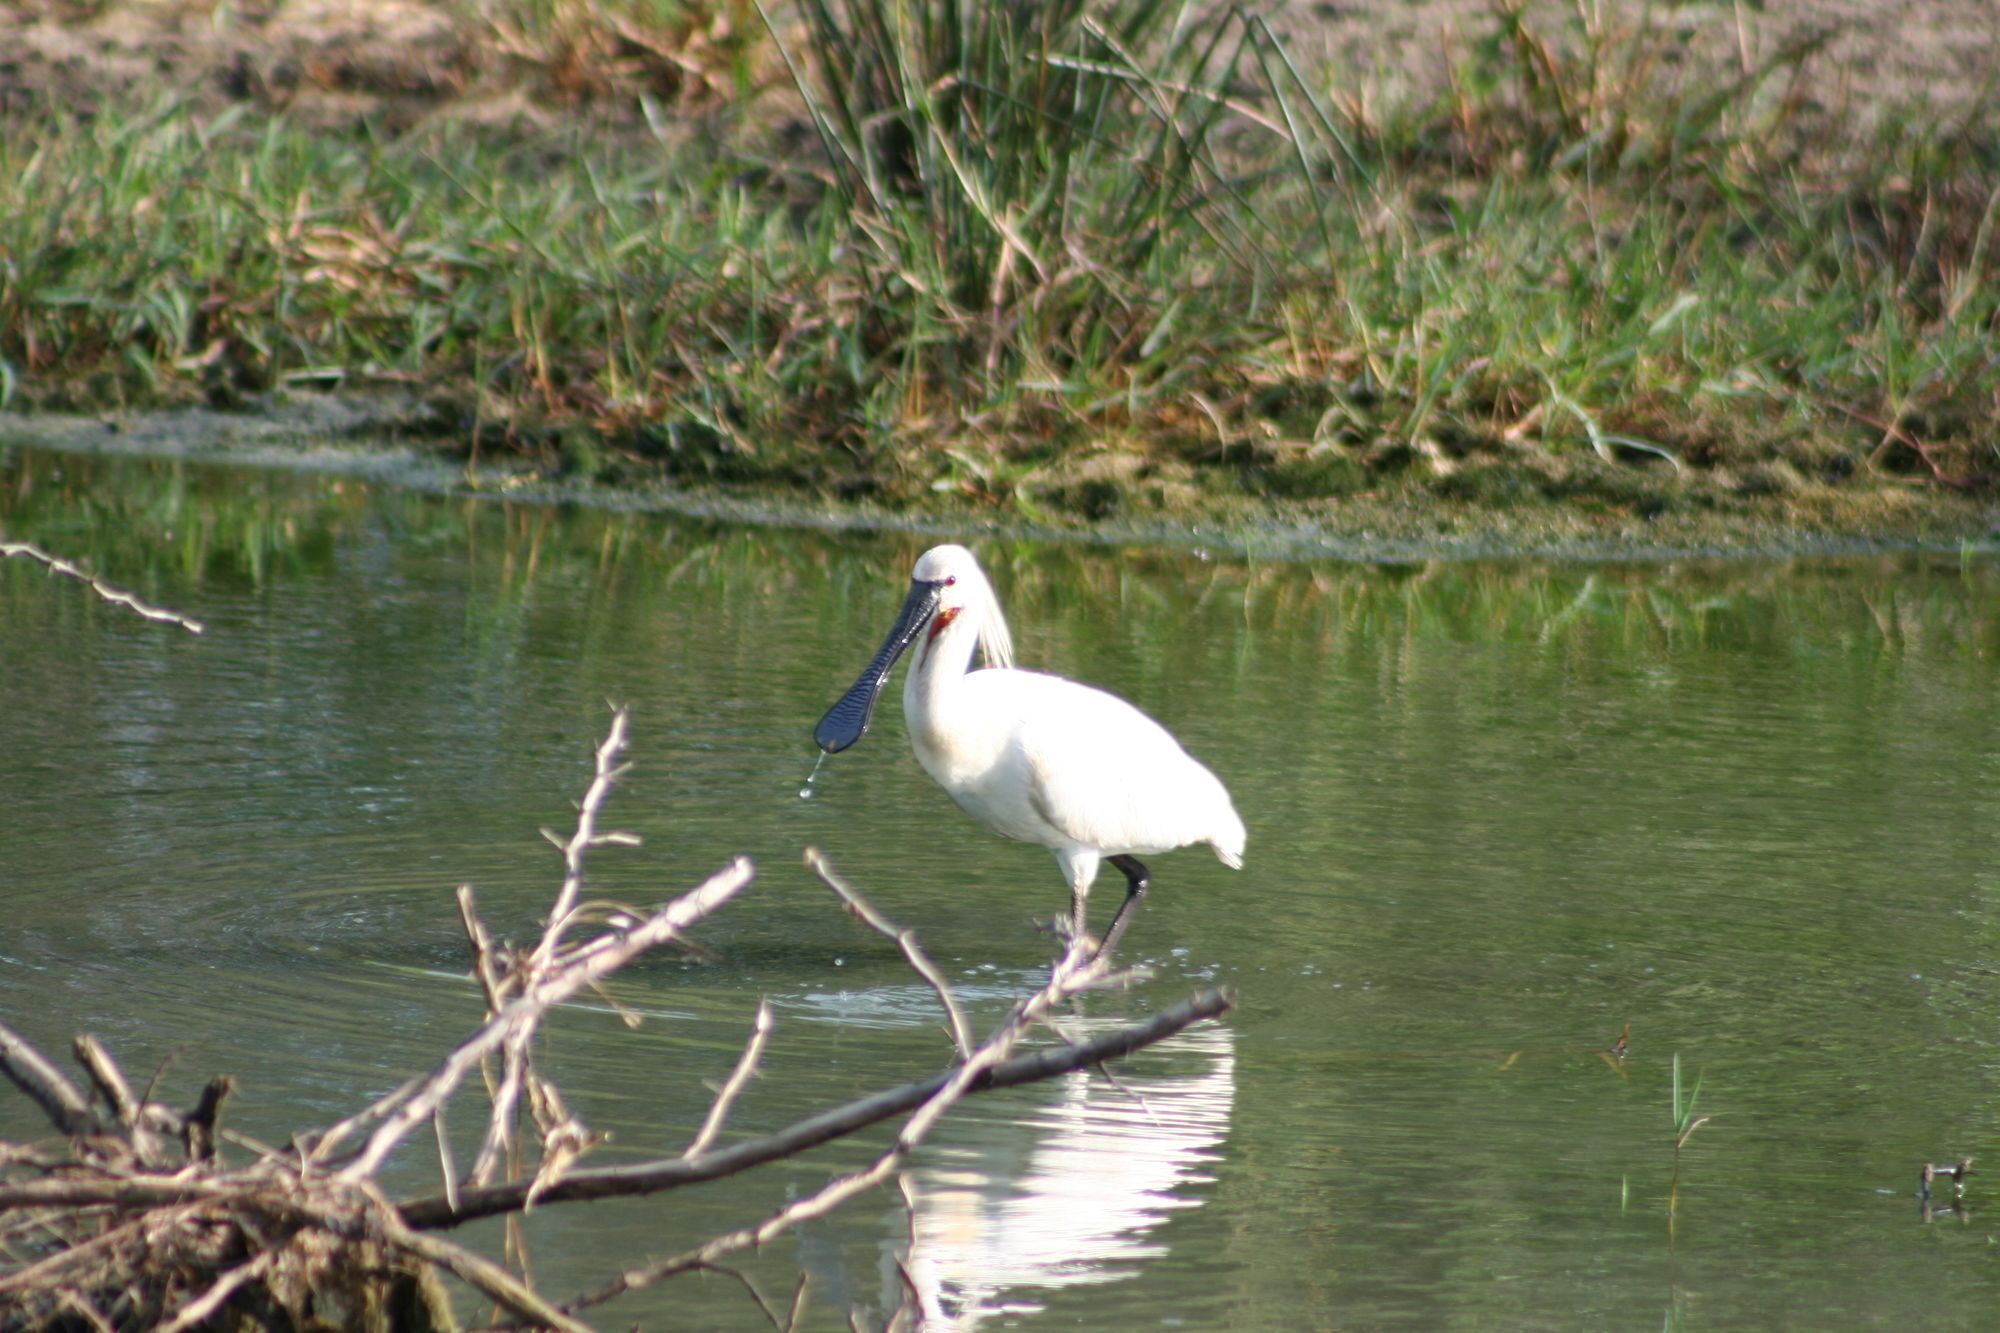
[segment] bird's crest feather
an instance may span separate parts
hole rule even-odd
[[[988,666],[1009,669],[1014,664],[1010,633],[998,603],[989,586],[985,590],[987,605],[980,620],[979,647]]]

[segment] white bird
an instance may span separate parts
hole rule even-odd
[[[904,690],[904,710],[913,750],[924,769],[968,813],[1001,835],[1052,849],[1072,892],[1072,930],[1082,938],[1087,894],[1105,859],[1124,874],[1129,889],[1099,948],[1108,955],[1148,887],[1148,870],[1136,857],[1205,842],[1231,868],[1240,868],[1247,833],[1222,782],[1157,722],[1116,695],[1060,677],[1013,668],[1010,636],[994,592],[970,550],[943,544],[924,553],[915,564],[910,592],[886,641],[850,689],[828,710],[815,729],[815,741],[829,755],[850,747],[865,734],[881,691],[901,655],[922,635]],[[972,671],[975,646],[982,651],[988,667]]]

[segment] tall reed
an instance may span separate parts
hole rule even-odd
[[[1274,167],[1293,162],[1314,194],[1300,134],[1329,127],[1268,27],[1238,13],[1219,23],[1195,22],[1188,6],[1153,0],[995,4],[964,0],[808,0],[806,49],[786,56],[825,151],[884,337],[919,384],[971,378],[991,406],[1009,390],[1041,395],[1076,412],[1112,408],[1129,415],[1171,389],[1192,344],[1229,343],[1244,336],[1278,275],[1297,261],[1264,210]]]

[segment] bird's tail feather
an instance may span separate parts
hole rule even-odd
[[[1247,838],[1247,833],[1240,819],[1231,809],[1231,826],[1209,841],[1220,861],[1231,869],[1241,869],[1243,862],[1243,852]]]

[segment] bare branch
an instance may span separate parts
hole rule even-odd
[[[569,1111],[556,1085],[538,1077],[531,1077],[529,1084],[531,1104],[537,1123],[542,1129],[541,1164],[529,1189],[523,1211],[532,1208],[540,1194],[563,1178],[575,1161],[602,1141],[601,1136],[592,1133],[582,1120]]]
[[[228,1194],[232,1185],[217,1180],[179,1174],[118,1177],[62,1177],[20,1182],[0,1182],[0,1209],[31,1207],[58,1207],[77,1208],[101,1206],[146,1208],[207,1199]],[[0,1279],[0,1290],[4,1290],[4,1283],[12,1279]]]
[[[489,1015],[498,1011],[502,1001],[501,980],[502,972],[489,934],[478,916],[474,888],[469,884],[462,884],[455,893],[460,912],[462,924],[474,954],[474,970],[486,998]]]
[[[308,1170],[331,1156],[334,1150],[348,1135],[361,1126],[379,1120],[404,1104],[427,1084],[427,1076],[415,1076],[371,1105],[324,1130],[316,1133],[308,1131],[302,1134],[302,1167]]]
[[[853,1197],[877,1186],[897,1172],[942,1116],[1005,1059],[1014,1045],[1047,1010],[1099,982],[1108,967],[1087,941],[1078,940],[1058,962],[1043,989],[1019,1002],[1005,1021],[964,1062],[948,1073],[942,1086],[921,1103],[899,1133],[894,1144],[868,1168],[834,1179],[814,1194],[795,1201],[758,1224],[717,1236],[695,1249],[621,1274],[605,1286],[571,1300],[568,1309],[593,1305],[691,1269],[711,1265],[724,1256],[748,1248],[759,1248],[796,1225],[823,1217]]]
[[[785,1333],[785,1326],[780,1324],[777,1317],[756,1286],[747,1275],[737,1269],[721,1265],[703,1265],[704,1271],[714,1272],[734,1279],[742,1286],[774,1329],[779,1329],[781,1333]],[[801,1283],[805,1279],[802,1272]]]
[[[30,542],[0,541],[0,558],[22,556],[43,564],[51,573],[63,575],[83,582],[102,599],[124,607],[149,620],[175,624],[197,636],[206,632],[206,624],[177,612],[147,603],[133,594],[116,588],[72,562],[44,551]]]
[[[774,1025],[768,1001],[761,999],[751,1036],[732,1073],[719,1091],[699,1132],[683,1154],[683,1160],[699,1157],[713,1142],[721,1130],[732,1104],[752,1075]]]
[[[31,1044],[4,1023],[0,1023],[0,1072],[13,1082],[44,1111],[58,1132],[68,1135],[89,1132],[96,1127],[96,1121],[83,1094]]]
[[[531,986],[449,1056],[414,1095],[407,1096],[379,1126],[362,1152],[339,1172],[339,1178],[351,1182],[370,1177],[402,1139],[449,1098],[468,1072],[485,1056],[494,1053],[524,1024],[536,1020],[550,1007],[564,1001],[594,980],[618,969],[634,957],[671,939],[707,916],[748,884],[755,870],[749,860],[741,858],[621,937],[616,944]]]
[[[47,1255],[29,1266],[0,1278],[0,1298],[11,1292],[30,1290],[57,1274],[96,1261],[99,1255],[140,1236],[156,1219],[141,1217],[93,1237]]]
[[[545,967],[552,961],[583,886],[585,853],[597,840],[596,819],[611,788],[625,770],[616,760],[628,741],[629,711],[622,707],[615,709],[611,728],[595,752],[595,775],[580,804],[575,831],[563,848],[566,875],[543,937],[531,960],[531,967]]]
[[[911,965],[936,992],[948,1015],[954,1040],[962,1061],[971,1059],[972,1045],[968,1025],[944,977],[916,943],[914,931],[901,929],[864,900],[857,891],[843,881],[818,849],[809,847],[804,854],[805,863],[843,902],[849,912],[871,928],[896,942]]]
[[[614,784],[627,769],[617,761],[628,739],[629,711],[621,707],[614,710],[611,728],[595,752],[595,774],[579,806],[576,828],[568,842],[560,844],[565,860],[566,874],[540,944],[513,976],[516,989],[534,989],[558,964],[561,938],[579,914],[578,901],[583,886],[586,851],[605,842],[637,842],[631,835],[597,833],[597,818]],[[515,1109],[522,1090],[533,1078],[527,1054],[540,1020],[540,1010],[525,1010],[519,1013],[501,1043],[502,1077],[493,1093],[487,1132],[470,1174],[473,1185],[487,1185],[498,1170],[512,1136]],[[600,949],[619,937],[615,933],[591,942],[590,950]]]
[[[960,1060],[943,1075],[840,1105],[770,1135],[719,1146],[732,1111],[758,1072],[774,1031],[772,1007],[763,1001],[740,1054],[683,1154],[626,1166],[581,1171],[580,1159],[600,1141],[537,1068],[535,1035],[553,1007],[583,996],[647,950],[674,941],[744,889],[755,871],[742,857],[667,905],[646,910],[585,895],[584,862],[591,848],[631,841],[597,827],[607,796],[621,773],[628,717],[621,709],[595,755],[595,772],[564,850],[563,887],[532,952],[517,952],[488,933],[469,885],[458,890],[458,906],[487,1013],[477,1029],[431,1070],[321,1133],[294,1135],[289,1152],[249,1142],[255,1159],[228,1163],[216,1149],[228,1076],[211,1080],[196,1111],[180,1114],[135,1091],[104,1045],[85,1035],[74,1044],[90,1085],[66,1077],[27,1041],[0,1024],[0,1071],[18,1083],[68,1138],[64,1155],[0,1144],[0,1260],[15,1270],[0,1280],[0,1293],[26,1291],[35,1315],[96,1327],[144,1291],[150,1321],[172,1331],[206,1325],[237,1301],[271,1298],[326,1279],[326,1257],[351,1244],[356,1300],[386,1300],[392,1275],[413,1265],[424,1276],[423,1303],[444,1309],[431,1276],[447,1273],[495,1303],[508,1325],[583,1331],[576,1309],[689,1270],[712,1270],[742,1283],[772,1327],[788,1332],[803,1321],[809,1284],[801,1277],[785,1311],[724,1262],[895,1177],[948,1111],[971,1094],[1096,1067],[1229,1008],[1228,995],[1206,991],[1142,1023],[1072,1041],[1053,1020],[1070,996],[1120,979],[1082,940],[1070,941],[1042,987],[1017,1001],[983,1042],[976,1042],[948,983],[914,938],[874,909],[814,850],[806,861],[855,917],[894,941],[944,1005]],[[682,1254],[641,1265],[561,1309],[535,1291],[522,1242],[522,1214],[541,1204],[640,1195],[735,1174],[898,1116],[907,1116],[891,1146],[863,1170],[833,1178],[808,1197]],[[389,1157],[427,1121],[435,1137],[443,1196],[394,1205],[375,1179]],[[446,1110],[466,1081],[482,1081],[493,1105],[477,1164],[462,1181],[450,1146]],[[433,1232],[492,1215],[506,1218],[506,1247],[497,1263]],[[1038,1024],[1050,1027],[1055,1043],[1023,1056],[1016,1047]],[[344,1139],[366,1136],[358,1148],[335,1155]],[[540,1157],[522,1126],[532,1116]]]
[[[458,1181],[454,1157],[449,1143],[444,1106],[439,1106],[431,1117],[438,1149],[443,1190],[446,1198],[455,1202],[458,1196]]]
[[[59,1298],[63,1307],[83,1317],[97,1333],[116,1333],[112,1323],[83,1294],[74,1290],[63,1290]]]
[[[783,1333],[794,1333],[804,1312],[809,1288],[809,1272],[802,1270],[799,1275],[794,1294],[783,1329]]]
[[[160,1327],[157,1333],[177,1333],[200,1326],[220,1309],[236,1291],[249,1282],[259,1279],[275,1265],[282,1250],[270,1249],[260,1253],[221,1276],[206,1292],[183,1307],[174,1318]]]
[[[73,1049],[79,1061],[85,1068],[98,1092],[122,1124],[131,1127],[138,1121],[138,1104],[123,1073],[99,1040],[90,1034],[80,1034],[73,1039]]]
[[[923,1104],[946,1086],[950,1073],[867,1096],[805,1119],[773,1134],[715,1150],[693,1159],[663,1159],[620,1167],[575,1172],[538,1196],[538,1205],[649,1194],[729,1176],[802,1151],[890,1118]],[[1233,1000],[1223,991],[1207,989],[1141,1023],[1098,1034],[1084,1042],[1041,1049],[1009,1059],[972,1082],[970,1091],[987,1092],[1044,1080],[1130,1054],[1229,1009]],[[440,1196],[403,1204],[402,1213],[418,1229],[450,1228],[476,1219],[519,1210],[524,1201],[526,1185],[515,1183],[462,1192],[457,1212]],[[0,1207],[9,1202],[6,1192],[0,1189]]]
[[[382,1209],[386,1239],[395,1246],[447,1270],[520,1317],[542,1327],[556,1328],[564,1333],[593,1333],[589,1326],[556,1309],[502,1267],[466,1249],[437,1237],[415,1232],[395,1221],[393,1208]]]
[[[142,1103],[133,1093],[125,1074],[100,1040],[89,1034],[78,1034],[73,1040],[73,1052],[85,1069],[97,1093],[110,1108],[139,1162],[148,1168],[161,1168],[170,1165],[173,1145],[166,1136],[184,1140],[189,1124],[184,1116],[158,1104]]]

